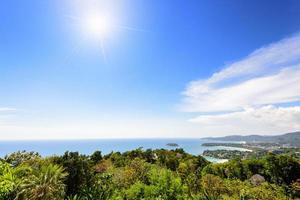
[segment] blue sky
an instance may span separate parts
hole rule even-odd
[[[1,2],[0,10],[0,136],[4,139],[61,138],[151,137],[199,137],[215,135],[260,133],[269,134],[299,130],[300,114],[299,106],[300,90],[297,75],[299,71],[300,45],[299,33],[300,27],[300,2],[295,0],[259,1],[181,1],[177,0],[125,1],[41,0],[9,0]],[[104,35],[92,35],[87,25],[90,19],[85,17],[91,13],[95,13],[100,16],[104,13],[107,17],[105,22],[108,27]],[[271,125],[262,119],[270,119],[270,115],[274,118]],[[281,124],[277,123],[282,116],[286,116]],[[270,87],[279,82],[276,88]]]

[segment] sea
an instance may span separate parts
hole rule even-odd
[[[101,151],[103,155],[107,154],[111,152],[123,152],[139,148],[146,149],[169,149],[183,148],[187,152],[194,155],[200,155],[206,150],[226,149],[233,150],[247,151],[247,149],[231,147],[221,146],[208,147],[202,146],[203,143],[210,142],[217,142],[206,140],[192,138],[194,139],[97,139],[75,140],[20,140],[0,141],[0,157],[4,157],[4,156],[17,151],[33,151],[38,152],[41,156],[61,155],[67,151],[77,151],[82,154],[89,155],[97,150]],[[206,159],[212,162],[225,162],[225,159],[219,159],[210,157],[206,157]],[[178,144],[178,147],[174,147],[167,145],[169,143],[174,143]],[[217,141],[219,142],[226,143],[223,141]]]

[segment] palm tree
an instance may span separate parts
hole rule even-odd
[[[54,199],[59,200],[63,200],[65,193],[65,185],[63,182],[68,173],[65,173],[63,168],[57,165],[53,164],[46,165],[41,165],[40,169],[34,170],[30,176],[24,180],[20,187],[20,191],[15,199],[41,200],[52,200]]]
[[[15,177],[13,168],[7,163],[0,161],[0,200],[9,199],[10,199],[10,195],[11,197],[15,188],[15,183],[16,179]]]

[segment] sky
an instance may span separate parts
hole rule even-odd
[[[296,131],[300,129],[300,2],[296,0],[228,0],[224,1],[198,0],[183,1],[179,0],[121,0],[5,0],[0,2],[0,139],[70,139],[93,138],[197,138],[211,136],[258,134],[270,135]]]

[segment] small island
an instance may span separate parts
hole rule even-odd
[[[176,143],[168,143],[165,145],[172,147],[178,147],[180,146]]]

